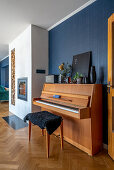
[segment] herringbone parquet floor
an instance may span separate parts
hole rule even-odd
[[[45,145],[46,143],[45,136],[42,136],[39,128],[35,126],[32,127],[32,134],[31,143],[28,142],[28,129],[27,127],[19,130],[14,130],[10,127],[8,125],[1,117],[6,116],[10,114],[8,111],[8,103],[0,103],[0,170],[54,170],[114,170],[114,163],[105,151],[103,151],[97,155],[93,157],[88,156],[87,154],[81,151],[69,144],[65,142],[64,143],[64,149],[65,150],[61,151],[60,146],[60,142],[59,138],[58,138],[53,135],[51,137],[50,157],[51,158],[47,159],[46,154],[46,149]]]

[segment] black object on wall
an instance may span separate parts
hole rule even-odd
[[[90,72],[91,62],[91,58],[92,52],[87,52],[85,53],[84,53],[73,56],[72,71],[72,77],[74,77],[74,75],[77,71],[78,73],[83,75],[83,77],[87,77],[88,79],[88,83],[90,79]]]
[[[37,69],[36,72],[37,73],[41,74],[45,74],[45,70]]]

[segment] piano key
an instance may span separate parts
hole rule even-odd
[[[77,109],[72,109],[67,107],[58,105],[56,103],[56,105],[48,102],[40,101],[39,100],[35,102],[43,104],[50,106],[58,108],[64,110],[69,111],[75,113],[79,113],[78,109],[76,110]]]

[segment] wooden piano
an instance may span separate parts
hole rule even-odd
[[[46,110],[50,112],[55,114],[60,115],[63,117],[63,124],[64,140],[65,140],[73,145],[86,152],[90,155],[93,155],[97,153],[101,150],[102,146],[102,85],[98,84],[44,84],[44,85],[40,98],[34,98],[33,100],[33,104],[41,107],[42,110]],[[55,133],[58,134],[57,130]]]

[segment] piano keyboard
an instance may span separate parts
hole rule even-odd
[[[78,109],[69,108],[64,106],[62,106],[55,104],[47,102],[41,101],[39,101],[39,100],[35,102],[39,103],[50,106],[64,110],[75,113],[79,113]]]

